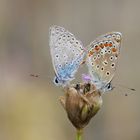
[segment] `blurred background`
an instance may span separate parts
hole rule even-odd
[[[54,75],[48,42],[49,27],[52,25],[59,25],[64,27],[73,33],[86,46],[98,36],[110,31],[120,31],[123,35],[123,40],[119,65],[115,77],[113,81],[114,85],[120,84],[137,89],[134,95],[128,90],[118,88],[103,96],[103,105],[100,111],[92,120],[85,130],[84,137],[85,140],[133,140],[140,140],[140,109],[138,109],[140,104],[140,83],[140,48],[139,44],[140,40],[140,0],[84,0],[0,0],[0,140],[70,140],[75,139],[75,130],[68,120],[65,112],[58,100],[59,96],[63,95],[62,90],[54,85],[52,82]],[[30,77],[31,73],[40,75],[36,78]],[[130,96],[124,96],[124,93],[128,93]]]

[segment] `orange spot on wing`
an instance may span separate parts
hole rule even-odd
[[[112,48],[112,52],[116,52],[118,50],[116,48]]]
[[[104,45],[105,47],[109,47],[107,46],[110,44],[106,43]]]
[[[99,47],[103,49],[104,47],[104,45],[103,44],[98,45],[101,46]]]
[[[94,51],[90,51],[88,55],[89,55],[89,58],[92,54],[93,56]]]
[[[95,46],[95,50],[97,51],[101,48],[99,46]]]
[[[109,47],[112,47],[112,43],[109,43]]]

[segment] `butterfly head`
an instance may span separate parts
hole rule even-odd
[[[56,86],[59,86],[64,84],[61,79],[60,81],[59,78],[56,76],[55,76],[53,81]]]
[[[63,79],[63,80],[56,76],[55,75],[53,82],[56,86],[60,86],[64,87],[69,84],[69,82],[66,78],[66,80]]]
[[[105,93],[109,91],[113,90],[114,86],[113,88],[111,82],[110,82],[107,84],[101,81],[92,81],[92,82],[95,86],[97,90],[98,90],[102,93]]]
[[[106,92],[113,90],[113,88],[111,84],[111,82],[109,83],[105,86],[101,88],[101,90],[103,93]]]

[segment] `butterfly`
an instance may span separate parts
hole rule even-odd
[[[121,43],[122,38],[122,34],[119,32],[111,32],[104,35],[102,35],[96,39],[92,42],[90,44],[88,47],[89,47],[87,54],[86,64],[87,64],[90,76],[91,76],[91,82],[95,85],[96,89],[98,89],[104,93],[105,92],[112,90],[113,88],[111,84],[112,79],[113,79],[118,61],[118,57],[120,53]]]
[[[85,50],[81,42],[82,41],[77,40],[74,35],[67,30],[62,27],[54,25],[55,26],[50,27],[50,37],[49,41],[51,56],[55,74],[54,82],[56,85],[65,86],[71,81],[74,79],[75,74],[77,71],[79,67],[82,62],[85,55]]]

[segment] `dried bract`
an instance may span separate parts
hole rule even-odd
[[[100,92],[101,91],[95,90],[95,86],[89,83],[85,83],[83,84],[79,83],[81,84],[72,85],[64,89],[65,93],[65,96],[60,97],[60,101],[62,105],[65,109],[67,113],[69,119],[72,123],[77,129],[81,129],[85,127],[89,122],[92,117],[96,115],[96,114],[99,110],[101,108],[102,102],[102,98]]]

